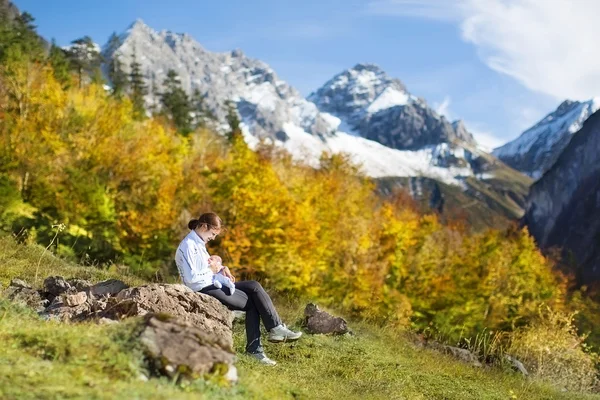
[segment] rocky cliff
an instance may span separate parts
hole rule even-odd
[[[545,249],[556,246],[561,247],[571,263],[577,266],[575,271],[579,284],[600,280],[600,112],[596,112],[584,123],[583,128],[574,135],[553,166],[531,187],[524,222],[541,247]]]

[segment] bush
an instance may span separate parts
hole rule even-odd
[[[589,352],[584,342],[585,338],[578,335],[573,323],[574,314],[567,314],[553,311],[548,307],[544,309],[540,308],[539,318],[529,326],[521,328],[512,333],[508,352],[522,362],[535,378],[539,379],[568,390],[589,391],[595,387],[598,381],[595,365],[599,360],[599,355]]]

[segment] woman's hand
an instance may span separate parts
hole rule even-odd
[[[228,267],[226,266],[224,266],[222,272],[223,274],[233,282],[235,282],[235,278],[231,273]]]

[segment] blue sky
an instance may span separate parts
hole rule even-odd
[[[339,72],[359,62],[377,63],[390,75],[403,81],[411,93],[426,99],[428,103],[452,119],[463,119],[481,142],[489,146],[498,145],[514,138],[568,97],[581,100],[591,97],[596,89],[582,80],[588,71],[570,71],[572,77],[564,78],[569,65],[561,66],[567,56],[574,57],[578,54],[559,54],[572,50],[567,40],[547,49],[543,44],[555,35],[565,35],[563,26],[553,27],[556,18],[566,18],[559,8],[561,0],[341,0],[305,0],[301,2],[270,0],[243,1],[239,0],[206,1],[112,0],[14,0],[19,9],[34,14],[40,35],[63,45],[86,34],[102,45],[113,31],[122,32],[138,17],[155,29],[189,33],[210,51],[225,51],[240,47],[250,57],[261,59],[272,66],[280,77],[307,95]],[[590,13],[588,8],[569,17],[574,19]]]

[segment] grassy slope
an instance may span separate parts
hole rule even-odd
[[[267,345],[268,354],[280,362],[276,368],[263,367],[242,354],[244,342],[243,324],[235,324],[235,341],[238,354],[239,384],[231,388],[221,387],[214,381],[200,382],[181,387],[163,378],[144,382],[138,378],[144,372],[141,351],[136,341],[131,339],[137,321],[108,326],[89,324],[62,324],[41,320],[30,310],[0,300],[0,399],[46,399],[65,398],[106,399],[159,398],[170,399],[202,398],[221,399],[262,398],[285,399],[379,399],[600,399],[600,396],[564,393],[524,379],[512,373],[472,368],[433,351],[418,349],[402,336],[358,322],[352,324],[356,336],[332,337],[308,335],[295,344]],[[113,275],[88,268],[69,265],[46,254],[39,248],[16,246],[9,240],[0,237],[0,281],[4,283],[17,276],[31,280],[39,261],[38,275],[43,277],[53,274],[101,279]],[[283,300],[277,303],[286,321],[297,323],[301,316],[301,308]],[[131,283],[141,283],[134,279],[125,277]]]

